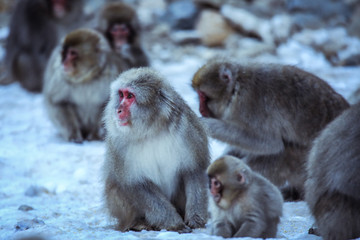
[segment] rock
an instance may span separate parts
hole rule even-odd
[[[327,0],[287,0],[287,9],[293,13],[297,12],[301,12],[315,15],[316,16],[323,20],[326,20],[334,26],[341,24],[345,24],[350,18],[350,14],[351,12],[348,6],[344,1],[340,0],[331,1]]]
[[[253,38],[248,38],[239,36],[235,34],[234,34],[227,39],[225,45],[227,50],[232,53],[232,57],[239,58],[250,58],[255,57],[261,55],[265,53],[274,52],[276,47],[272,44],[268,44]]]
[[[354,54],[350,56],[341,61],[339,65],[344,66],[360,66],[360,54]],[[358,95],[360,95],[359,93]]]
[[[238,29],[246,34],[258,36],[265,42],[270,43],[274,42],[271,32],[271,26],[268,20],[260,18],[248,11],[244,9],[234,7],[230,5],[225,5],[221,7],[221,14],[231,23]]]
[[[293,27],[293,22],[291,16],[287,14],[280,14],[273,17],[270,22],[271,26],[271,32],[273,36],[275,43],[278,44],[287,40],[291,33],[291,31]]]
[[[170,36],[173,42],[174,42],[177,44],[184,44],[193,43],[197,44],[201,42],[201,39],[199,34],[198,31],[194,30],[180,30],[178,31],[172,32],[171,36]]]
[[[211,46],[217,46],[222,45],[229,36],[235,32],[230,25],[226,21],[219,13],[213,10],[203,10],[200,15],[196,28],[200,36],[201,40],[204,45]]]
[[[223,3],[224,5],[224,0],[194,0],[195,3],[199,5],[205,6],[209,6],[214,8],[218,8],[218,9],[220,8]]]
[[[359,38],[360,38],[360,3],[356,8],[351,18],[351,20],[350,24],[349,24],[347,29],[350,35],[355,36]]]
[[[180,29],[185,30],[194,28],[196,19],[199,11],[196,5],[190,0],[178,0],[180,1],[175,1],[169,5],[167,10],[165,14],[162,19],[166,22],[168,22],[173,29]]]
[[[35,218],[31,220],[25,220],[18,222],[15,226],[16,231],[23,231],[31,228],[35,226],[36,225],[45,225],[45,222],[40,219],[36,218]]]
[[[304,29],[318,29],[326,26],[326,22],[316,15],[308,13],[296,13],[292,15],[292,20],[294,24],[293,30],[296,31],[300,31]]]
[[[15,239],[17,240],[46,240],[44,237],[36,235],[31,235],[27,236],[18,238]]]
[[[46,188],[39,186],[33,186],[35,185],[31,186],[26,190],[25,195],[26,196],[33,197],[41,195],[43,193],[49,194],[50,193]]]
[[[29,211],[34,210],[34,208],[30,206],[26,205],[21,205],[18,209],[18,210],[23,211]]]

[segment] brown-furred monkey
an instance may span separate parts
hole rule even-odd
[[[360,104],[356,104],[344,112],[326,127],[321,133],[319,137],[315,139],[314,144],[310,152],[307,167],[308,176],[305,186],[305,199],[309,206],[310,210],[315,218],[317,227],[317,231],[325,240],[338,240],[360,238],[360,174],[360,127],[359,123],[360,115]]]
[[[110,3],[106,4],[102,10],[99,15],[98,22],[98,29],[105,35],[108,40],[114,51],[121,55],[122,58],[126,59],[131,67],[140,67],[149,66],[149,61],[141,45],[141,37],[140,39],[141,29],[140,24],[136,13],[134,9],[130,6],[124,3],[116,2],[118,3]]]
[[[104,166],[105,194],[106,205],[110,214],[118,221],[118,227],[121,231],[134,230],[159,230],[164,229],[173,231],[186,232],[193,228],[203,228],[207,220],[207,180],[205,171],[209,163],[209,155],[207,135],[195,114],[175,90],[156,72],[148,68],[138,68],[129,70],[121,74],[117,80],[112,83],[111,87],[110,100],[105,109],[104,116],[106,131],[106,157]]]
[[[79,26],[79,23],[83,16],[83,4],[82,0],[19,0],[12,15],[10,23],[10,31],[6,45],[6,54],[5,58],[7,71],[9,76],[12,80],[18,81],[25,89],[35,92],[39,92],[42,90],[44,70],[51,52],[58,42],[60,38],[64,36],[65,32],[69,31]]]
[[[235,157],[227,155],[219,158],[208,167],[207,172],[209,177],[211,198],[209,203],[211,216],[211,233],[220,236],[227,238],[234,237],[275,238],[278,224],[282,215],[283,198],[278,188],[265,178],[259,174],[253,171],[241,160]]]
[[[109,97],[109,87],[111,82],[123,71],[129,68],[127,65],[117,54],[113,53],[108,43],[101,33],[91,29],[78,29],[68,34],[63,40],[54,50],[46,68],[44,80],[44,92],[45,105],[50,118],[65,140],[80,143],[84,140],[93,140],[102,139],[104,132],[101,116],[106,103]]]
[[[326,125],[349,106],[346,100],[332,89],[325,81],[312,74],[292,66],[272,64],[241,63],[228,60],[219,59],[210,61],[198,70],[192,79],[192,86],[198,92],[200,100],[200,112],[203,116],[202,121],[207,127],[211,136],[228,144],[229,148],[226,153],[235,156],[246,156],[245,161],[253,170],[259,172],[279,187],[283,187],[284,198],[293,200],[298,198],[303,199],[303,189],[306,176],[305,166],[307,154],[313,140]]]

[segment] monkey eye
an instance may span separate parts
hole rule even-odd
[[[135,96],[131,93],[129,93],[127,97],[127,99],[130,99],[134,97]]]
[[[75,57],[79,56],[78,55],[77,51],[73,50],[69,50],[69,52],[70,56]]]
[[[120,90],[119,89],[119,94],[120,98],[123,98],[124,96],[123,92]]]

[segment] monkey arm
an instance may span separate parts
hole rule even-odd
[[[184,231],[186,227],[181,217],[177,212],[175,208],[155,184],[150,181],[146,181],[135,185],[130,185],[126,188],[131,201],[134,206],[144,213],[145,218],[149,225],[156,227],[157,229],[176,230]]]
[[[205,226],[207,219],[207,206],[203,206],[207,201],[207,178],[205,174],[199,168],[199,171],[194,173],[189,174],[184,177],[185,189],[186,198],[185,215],[185,224],[191,228],[201,228]]]
[[[75,107],[68,103],[54,103],[47,99],[46,98],[45,104],[48,111],[50,117],[53,122],[58,128],[65,139],[78,143],[82,143],[83,139],[81,132],[81,126],[78,117],[74,108]]]
[[[213,118],[201,118],[202,123],[204,123],[207,128],[207,130],[213,138],[215,138],[219,140],[238,147],[243,150],[250,153],[257,154],[275,154],[280,152],[284,150],[284,145],[281,137],[267,132],[261,132],[261,129],[252,130],[240,125],[236,125],[225,121]]]
[[[212,235],[221,236],[225,238],[229,238],[233,237],[232,234],[233,230],[232,229],[231,223],[229,221],[221,219],[221,220],[214,221],[212,224],[211,231],[211,233]]]
[[[237,231],[233,237],[261,237],[263,232],[266,228],[266,224],[264,220],[265,216],[258,211],[257,212],[253,212],[247,215],[245,220],[238,231]]]

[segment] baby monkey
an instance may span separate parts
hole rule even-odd
[[[276,237],[277,228],[282,212],[283,198],[278,188],[265,178],[254,172],[241,160],[232,156],[227,155],[218,159],[208,167],[207,172],[210,182],[210,191],[213,198],[209,205],[212,218],[211,234],[221,236],[225,238],[236,237],[240,237],[271,238]]]

